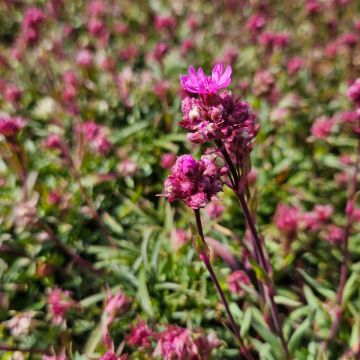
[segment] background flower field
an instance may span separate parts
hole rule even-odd
[[[355,0],[262,0],[166,1],[64,0],[30,1],[5,0],[0,2],[0,359],[10,359],[218,359],[240,359],[239,346],[228,327],[223,306],[198,253],[194,213],[182,202],[169,203],[164,196],[164,183],[178,156],[191,152],[198,160],[208,146],[189,142],[185,130],[178,125],[183,119],[181,103],[187,94],[178,79],[192,65],[209,75],[216,64],[232,67],[230,91],[250,104],[256,117],[257,135],[251,150],[252,171],[247,174],[248,204],[272,265],[277,305],[291,360],[360,359],[360,207],[356,194],[360,107],[360,47],[360,3]],[[263,281],[266,276],[251,258],[250,236],[241,210],[232,191],[227,187],[200,212],[212,262],[245,345],[255,359],[286,359],[280,341],[272,329],[268,308],[259,306],[259,292],[253,279]],[[339,293],[344,268],[343,291]]]

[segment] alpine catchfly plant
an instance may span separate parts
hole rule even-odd
[[[274,299],[275,291],[272,279],[272,270],[266,251],[255,226],[254,217],[248,206],[247,176],[251,170],[250,155],[259,126],[250,104],[239,97],[235,97],[231,91],[225,90],[230,84],[232,71],[230,65],[224,70],[223,64],[216,64],[210,76],[206,75],[201,67],[197,71],[190,65],[187,75],[180,75],[180,83],[186,95],[182,100],[181,107],[183,118],[179,125],[188,131],[187,139],[191,142],[197,144],[207,143],[210,147],[198,162],[190,155],[180,156],[171,170],[168,178],[165,182],[165,195],[169,201],[181,200],[194,211],[201,246],[195,241],[200,256],[207,268],[223,302],[232,326],[232,330],[240,341],[242,353],[248,356],[252,355],[244,347],[242,339],[238,335],[238,328],[234,322],[226,300],[218,283],[209,259],[205,237],[203,233],[200,211],[226,184],[232,189],[240,204],[251,236],[252,261],[266,276],[256,280],[261,296],[262,305],[268,304],[272,318],[271,327],[280,338],[285,357],[289,358],[287,346],[283,333],[278,310]]]

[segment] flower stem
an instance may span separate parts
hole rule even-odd
[[[211,264],[208,254],[200,254],[200,256],[209,273],[212,280],[220,298],[225,308],[233,334],[235,335],[240,344],[240,348],[241,354],[243,354],[245,358],[249,360],[254,359],[249,351],[245,346],[241,337],[239,329],[233,317],[231,312],[227,301],[225,295],[222,290],[216,275]],[[194,210],[198,231],[202,241],[206,246],[206,243],[203,231],[199,209]]]
[[[240,203],[249,229],[251,233],[251,237],[253,244],[254,255],[255,259],[266,273],[271,274],[272,271],[270,263],[265,256],[262,243],[260,239],[254,222],[243,193],[241,190],[240,181],[234,165],[227,151],[222,142],[218,140],[216,143],[224,158],[235,181],[233,184],[233,190]],[[285,353],[286,359],[290,359],[287,344],[282,329],[279,312],[274,299],[275,294],[275,290],[271,276],[269,276],[269,281],[263,282],[259,284],[261,294],[267,294],[270,305],[270,309],[274,326],[279,337],[283,349]]]

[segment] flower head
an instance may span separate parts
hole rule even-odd
[[[112,294],[110,290],[106,293],[105,307],[104,311],[107,316],[107,324],[110,324],[115,318],[117,314],[124,311],[127,306],[129,302],[129,300],[126,296],[122,291],[117,292],[116,294]]]
[[[356,104],[354,105],[360,106],[360,78],[357,78],[353,84],[348,88],[347,95],[350,100]]]
[[[231,292],[240,296],[244,296],[244,290],[243,285],[249,286],[251,284],[250,280],[248,276],[245,272],[238,270],[240,271],[234,271],[228,278],[228,282],[229,288]]]
[[[180,78],[181,85],[183,89],[191,93],[198,94],[212,94],[216,93],[220,90],[225,88],[230,85],[231,79],[231,74],[232,70],[230,66],[223,70],[223,64],[217,64],[214,68],[210,77],[206,75],[201,67],[198,68],[197,73],[192,65],[188,70],[188,75],[181,75]]]
[[[165,360],[183,360],[187,359],[195,360],[199,360],[208,358],[214,348],[218,347],[220,343],[217,338],[212,335],[206,336],[200,332],[193,332],[189,329],[169,325],[166,330],[158,334],[158,342],[154,352],[154,357],[160,357]]]
[[[25,120],[20,117],[6,117],[0,116],[0,134],[4,136],[6,138],[11,138],[17,135],[20,131],[26,124],[26,120]]]
[[[136,325],[131,326],[130,329],[130,334],[128,335],[126,339],[128,344],[132,346],[141,347],[149,347],[150,345],[150,341],[154,334],[153,330],[144,322],[139,319]]]
[[[277,206],[276,212],[274,218],[275,223],[279,230],[284,233],[290,236],[296,233],[299,221],[299,210],[295,207],[281,204]]]
[[[215,163],[215,158],[208,155],[203,155],[200,160],[196,160],[190,155],[183,155],[178,157],[175,164],[171,169],[170,175],[164,184],[165,194],[169,201],[182,200],[190,207],[193,209],[198,209],[203,207],[210,202],[211,198],[217,194],[222,188],[222,182],[220,178],[224,169]]]
[[[52,321],[55,325],[59,325],[65,321],[65,317],[68,311],[73,307],[74,307],[75,303],[73,299],[71,299],[71,291],[65,291],[59,288],[55,288],[48,291],[47,302],[49,309],[51,315]]]

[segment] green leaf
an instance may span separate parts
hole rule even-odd
[[[249,259],[250,263],[255,273],[258,280],[268,282],[270,281],[270,279],[268,275],[265,271],[254,259]]]
[[[142,307],[147,314],[151,317],[153,317],[154,313],[151,301],[147,287],[146,282],[146,273],[144,269],[140,272],[139,277],[139,292],[140,302]]]
[[[274,297],[275,302],[278,304],[284,305],[292,307],[298,307],[302,305],[302,303],[298,301],[294,300],[284,296],[278,295]]]
[[[248,307],[245,311],[241,324],[240,335],[244,338],[246,337],[249,331],[251,325],[252,317],[252,312],[250,307]]]
[[[290,339],[288,343],[289,351],[294,354],[295,350],[297,350],[300,343],[303,338],[310,329],[315,315],[315,311],[313,311],[311,315],[307,317],[307,319],[295,330]]]

